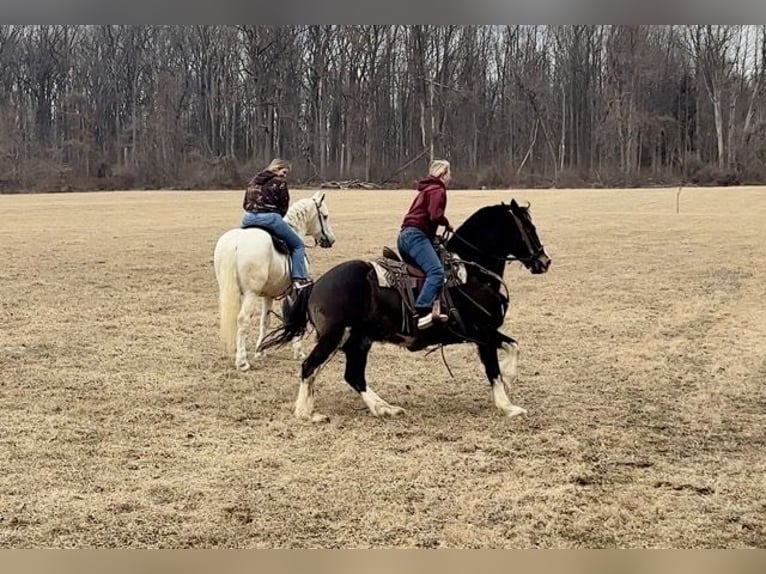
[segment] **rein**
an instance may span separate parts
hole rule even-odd
[[[513,211],[509,211],[515,222],[522,238],[522,240],[527,248],[528,252],[531,254],[528,259],[528,260],[535,257],[540,253],[533,249],[532,243],[525,228],[523,224],[517,215]],[[541,248],[542,251],[542,245]]]
[[[315,248],[313,247],[322,246],[322,242],[328,242],[329,240],[320,208],[322,202],[317,203],[316,201],[312,199],[312,203],[313,203],[317,213],[317,218],[319,222],[320,228],[320,238],[318,241],[314,236],[314,246],[305,245],[306,249]]]
[[[526,257],[520,257],[510,254],[506,256],[499,256],[486,253],[475,245],[455,232],[451,232],[451,236],[457,239],[465,245],[472,249],[475,253],[499,262],[507,262],[518,261],[522,263],[526,263],[538,257],[544,250],[543,246],[536,250],[532,248],[531,243],[521,223],[516,215],[512,214],[516,222],[524,243],[528,250],[530,255]]]
[[[471,266],[477,269],[482,273],[498,281],[503,288],[505,294],[499,292],[499,296],[506,301],[502,304],[503,310],[503,317],[507,311],[507,307],[510,300],[510,292],[503,278],[499,275],[485,268],[477,263],[469,261],[462,261],[462,263],[468,266]],[[458,288],[463,296],[467,299],[488,316],[491,317],[491,313],[465,293],[463,289],[462,290],[459,285]]]
[[[312,199],[317,212],[317,217],[319,221],[321,234],[319,242],[315,239],[315,247],[318,243],[320,245],[324,242],[328,242],[329,240],[325,227],[324,223],[324,219],[322,215],[320,210],[320,206],[321,202],[319,203]]]
[[[494,260],[503,262],[531,260],[533,256],[523,259],[517,257],[513,255],[503,256],[498,256],[486,253],[480,249],[478,247],[455,232],[452,232],[451,236],[457,239],[465,245],[472,249],[476,253]]]

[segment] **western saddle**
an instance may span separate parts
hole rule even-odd
[[[425,281],[425,273],[419,268],[406,262],[392,249],[386,246],[382,249],[382,257],[376,258],[375,263],[385,271],[386,286],[396,289],[400,295],[402,300],[403,321],[402,328],[403,334],[412,335],[418,333],[415,305],[417,296]],[[437,298],[437,304],[440,308],[440,312],[448,317],[447,324],[459,318],[453,305],[449,290],[451,286],[465,284],[465,269],[459,258],[445,249],[440,245],[435,245],[436,251],[445,269],[445,281]]]

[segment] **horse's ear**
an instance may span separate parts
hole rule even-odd
[[[520,207],[519,206],[515,199],[512,199],[511,203],[510,204],[511,209],[515,211],[516,210]]]
[[[316,194],[318,206],[319,205],[321,206],[324,201],[325,197],[325,192],[319,191]]]

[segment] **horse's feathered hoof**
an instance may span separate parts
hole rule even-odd
[[[510,418],[521,415],[527,413],[527,410],[523,408],[518,406],[513,405],[505,411],[506,417]]]
[[[394,417],[402,415],[406,413],[405,409],[401,407],[395,406],[388,404],[377,406],[374,413],[374,416],[379,417]]]
[[[313,423],[315,424],[320,423],[328,423],[330,420],[329,416],[319,413],[315,412],[309,413],[297,410],[296,409],[295,414],[297,419]]]

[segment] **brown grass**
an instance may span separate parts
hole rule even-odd
[[[331,417],[329,425],[302,424],[292,417],[298,368],[287,347],[241,375],[217,341],[217,289],[212,269],[212,250],[218,235],[239,221],[240,192],[123,192],[91,194],[0,196],[2,265],[0,275],[0,547],[762,547],[766,545],[766,306],[766,191],[757,188],[687,189],[675,214],[675,190],[451,192],[449,213],[456,223],[482,205],[511,197],[532,202],[534,219],[554,261],[549,275],[532,276],[516,264],[506,271],[513,298],[505,330],[521,343],[520,379],[510,399],[530,413],[507,421],[495,407],[472,346],[448,347],[445,354],[456,378],[451,380],[437,353],[426,356],[387,346],[374,346],[367,374],[380,396],[407,409],[404,418],[375,420],[343,379],[339,356],[321,373],[317,408]],[[392,245],[412,192],[328,192],[337,243],[333,249],[309,251],[315,273],[349,257],[374,257],[383,244]]]

